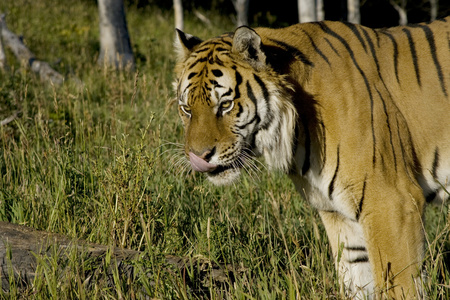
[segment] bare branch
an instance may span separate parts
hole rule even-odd
[[[199,11],[195,9],[194,8],[194,12],[193,10],[195,16],[201,21],[206,24],[206,25],[211,26],[212,23],[211,22],[206,16]]]
[[[400,5],[393,0],[389,0],[391,4],[398,13],[399,15],[399,25],[407,25],[408,22],[406,8],[406,0],[401,0],[401,4]]]
[[[8,117],[1,121],[0,122],[0,127],[3,126],[4,126],[18,118],[18,117],[20,113],[20,111],[16,111],[13,115]]]

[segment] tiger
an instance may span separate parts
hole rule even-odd
[[[328,21],[296,24],[285,28],[238,27],[235,31],[205,40],[176,29],[174,81],[177,108],[184,130],[184,154],[193,171],[205,173],[209,181],[217,185],[228,185],[239,180],[241,174],[256,157],[263,157],[269,169],[282,171],[292,180],[297,191],[317,210],[325,228],[344,296],[359,299],[387,298],[408,299],[425,296],[423,286],[426,275],[422,268],[425,250],[424,211],[427,204],[445,201],[448,197],[450,168],[450,16],[429,23],[374,29],[346,22]]]

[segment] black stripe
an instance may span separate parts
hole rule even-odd
[[[447,35],[448,47],[450,51],[450,32],[447,32]]]
[[[212,65],[212,63],[213,65],[215,61],[214,60],[214,53],[212,52],[208,54],[208,63]]]
[[[342,24],[348,27],[355,35],[360,42],[364,49],[367,54],[367,51],[366,46],[362,37],[358,30],[358,27],[351,23],[343,22]]]
[[[232,43],[226,40],[222,39],[221,42],[225,44],[226,44],[231,47],[232,45]]]
[[[262,91],[265,104],[267,108],[267,115],[265,116],[263,124],[261,124],[261,129],[266,129],[269,127],[273,120],[273,113],[271,109],[270,102],[269,100],[270,96],[269,92],[265,84],[260,77],[255,74],[254,73],[254,78],[260,87],[261,91]]]
[[[215,58],[215,64],[219,65],[220,66],[225,66],[225,65],[222,60],[221,61],[217,55]]]
[[[439,164],[439,152],[438,147],[436,147],[434,155],[434,158],[432,166],[432,172],[433,178],[437,179],[437,171]]]
[[[325,37],[325,40],[336,54],[336,55],[340,57],[340,55],[337,50],[332,44],[327,37],[326,39]]]
[[[361,214],[363,206],[364,199],[365,197],[366,184],[367,178],[367,174],[366,177],[364,181],[362,189],[362,193],[361,198],[360,198],[358,207],[355,218],[356,218],[357,221],[359,221]]]
[[[376,37],[377,41],[377,46],[379,49],[380,45],[380,36],[377,30],[372,29],[372,30]]]
[[[257,123],[255,124],[258,124],[260,120],[259,116],[256,113],[255,116],[249,121],[243,125],[236,125],[237,128],[242,129],[243,129],[249,125],[255,122]]]
[[[249,82],[248,80],[246,83],[247,93],[247,95],[253,103],[255,107],[255,111],[257,111],[257,99],[253,92],[253,90],[250,83]]]
[[[267,105],[269,105],[269,93],[267,88],[263,81],[262,81],[260,77],[255,74],[254,73],[254,78],[260,87],[263,93],[263,96]]]
[[[197,54],[199,54],[203,52],[209,51],[211,49],[210,46],[211,45],[206,45],[206,46],[199,49],[194,52]]]
[[[395,39],[391,34],[386,31],[382,31],[382,33],[386,35],[391,41],[393,45],[394,51],[393,55],[394,61],[394,65],[396,78],[398,83],[400,84],[398,66],[399,63],[398,58],[399,54],[398,49],[398,45]]]
[[[444,77],[442,71],[441,66],[437,57],[437,51],[433,32],[432,31],[428,26],[422,25],[418,25],[424,32],[430,48],[430,52],[433,59],[434,64],[436,68],[437,74],[440,81],[441,88],[443,92],[446,97],[448,96],[445,85],[444,81]]]
[[[326,131],[325,126],[323,122],[324,121],[320,121],[319,126],[320,124],[322,131],[322,144],[323,148],[322,159],[322,164],[321,169],[319,174],[321,174],[326,164],[326,157],[327,159],[326,150]]]
[[[197,75],[199,73],[193,72],[191,72],[188,76],[187,80],[188,79],[189,80],[193,77]]]
[[[331,181],[329,185],[328,192],[330,200],[333,200],[332,195],[333,192],[335,187],[334,186],[337,176],[339,170],[340,158],[340,147],[338,144],[337,149],[337,157],[336,168],[333,176]]]
[[[189,69],[191,69],[199,63],[207,61],[207,57],[202,57],[204,58],[200,58],[194,61],[188,68]]]
[[[233,90],[230,88],[225,93],[221,95],[221,97],[225,97],[231,95],[231,94]]]
[[[385,87],[387,85],[385,84],[381,74],[379,63],[376,53],[374,45],[372,40],[367,31],[363,28],[362,29],[363,33],[368,43],[371,54],[376,66],[378,75],[382,82]]]
[[[406,128],[406,134],[405,132],[401,135],[398,121],[397,117],[397,132],[400,144],[400,148],[402,152],[402,155],[404,163],[405,170],[412,183],[417,186],[420,186],[416,183],[415,172],[421,169],[421,165],[419,159],[418,161],[417,153],[415,149],[414,144],[412,140],[412,136],[410,131],[402,115],[402,119],[404,123],[404,128]],[[404,147],[402,137],[403,136],[406,136],[407,141]],[[409,154],[408,161],[404,158]]]
[[[219,84],[216,80],[211,80],[210,78],[209,82],[215,87],[219,87],[219,88],[223,87],[223,86]]]
[[[404,28],[402,29],[405,34],[406,34],[410,48],[410,50],[412,57],[413,63],[415,70],[417,81],[418,84],[421,88],[421,80],[418,63],[417,52],[416,54],[415,44],[411,34],[410,30],[406,28]]]
[[[374,126],[374,120],[373,109],[374,111],[373,97],[370,86],[369,82],[365,74],[357,62],[354,53],[352,49],[345,39],[334,31],[329,28],[324,22],[317,23],[325,33],[338,39],[341,43],[346,49],[350,56],[355,66],[359,72],[363,79],[369,96],[371,108],[371,125],[372,129],[373,147],[373,166],[376,162],[376,140]]]
[[[240,84],[241,86],[243,79],[242,81],[242,77],[238,71],[235,71],[236,86],[235,91],[235,99],[241,98],[240,97]]]
[[[346,246],[343,248],[349,251],[367,251],[366,247],[362,246]]]
[[[400,147],[402,155],[404,166],[405,170],[408,170],[408,164],[405,158],[406,152],[403,145],[402,136],[400,132],[400,126],[399,128],[398,118],[397,121],[397,133],[399,140]],[[409,172],[408,175],[409,177]]]
[[[362,263],[369,262],[369,259],[367,255],[363,255],[365,256],[361,256],[356,258],[352,260],[347,261],[352,264],[355,263]]]
[[[299,59],[300,61],[309,66],[314,67],[314,63],[309,60],[304,53],[303,53],[298,49],[284,42],[273,39],[268,39],[290,53],[295,57]]]
[[[248,80],[246,84],[247,90],[247,95],[253,103],[255,107],[255,115],[247,124],[238,127],[241,128],[241,129],[252,123],[256,121],[256,126],[261,120],[258,114],[258,110],[257,99],[254,94],[253,91],[253,90]]]
[[[386,105],[385,101],[378,89],[377,87],[376,90],[380,98],[383,105],[384,112],[386,117],[386,124],[388,129],[390,142],[391,147],[393,156],[394,164],[395,171],[397,172],[397,162],[395,148],[393,144],[393,139],[389,116]]]
[[[326,55],[324,54],[323,53],[317,46],[310,35],[306,33],[305,33],[308,37],[313,47],[316,52],[317,53],[326,61],[328,65],[331,65]]]
[[[381,74],[379,62],[376,53],[374,45],[371,38],[368,33],[363,27],[362,29],[365,37],[369,45],[370,50],[375,63],[378,75],[381,81],[389,95],[390,95],[389,89],[388,88]],[[397,170],[397,166],[395,152],[392,140],[392,136],[389,119],[389,116],[387,112],[386,105],[385,101],[378,89],[376,87],[376,90],[382,102],[386,116],[387,120],[387,124],[390,136],[390,141],[393,153],[394,162],[395,168],[395,170]],[[373,123],[373,107],[371,107],[372,111],[371,110],[372,118],[372,130],[374,142],[375,142],[375,139]],[[375,149],[374,147],[373,158],[373,165],[375,165],[376,159],[375,153]],[[390,98],[392,99],[392,95]]]
[[[230,50],[225,48],[219,47],[215,48],[215,51],[220,52],[229,52]]]
[[[243,108],[240,102],[237,103],[238,107],[238,113],[236,115],[237,118],[241,117],[240,116],[243,112]]]

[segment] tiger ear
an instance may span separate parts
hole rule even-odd
[[[261,37],[252,29],[246,26],[241,26],[236,29],[234,35],[233,41],[232,52],[239,54],[242,58],[250,63],[255,69],[260,70],[265,66],[266,62],[266,56],[262,50],[262,46]]]
[[[185,33],[182,31],[178,29],[176,29],[176,31],[177,35],[175,39],[175,43],[174,43],[178,61],[183,61],[190,55],[197,45],[199,45],[202,41],[201,39],[192,35]]]

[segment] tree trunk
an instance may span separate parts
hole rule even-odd
[[[175,0],[173,1],[174,9],[175,24],[175,28],[176,28],[182,31],[184,30],[184,24],[183,13],[182,0]]]
[[[430,0],[430,21],[432,21],[436,20],[438,12],[438,0]]]
[[[321,21],[325,20],[324,5],[323,0],[317,0],[316,3],[316,9],[317,21]]]
[[[99,64],[121,69],[127,68],[134,69],[135,65],[134,59],[127,27],[124,5],[122,0],[98,0],[100,36],[100,52],[98,60]]]
[[[248,14],[249,4],[249,0],[232,0],[235,9],[237,14],[237,18],[236,22],[238,27],[244,25],[248,26]]]
[[[347,0],[347,4],[348,14],[347,21],[351,23],[358,24],[360,24],[360,4],[359,0]]]
[[[303,23],[308,22],[312,22],[317,21],[317,19],[316,0],[298,0],[298,2],[299,22]]]
[[[408,23],[408,21],[406,9],[406,0],[400,0],[400,4],[398,4],[395,0],[391,0],[390,2],[391,4],[398,13],[399,15],[399,25],[407,25]]]

